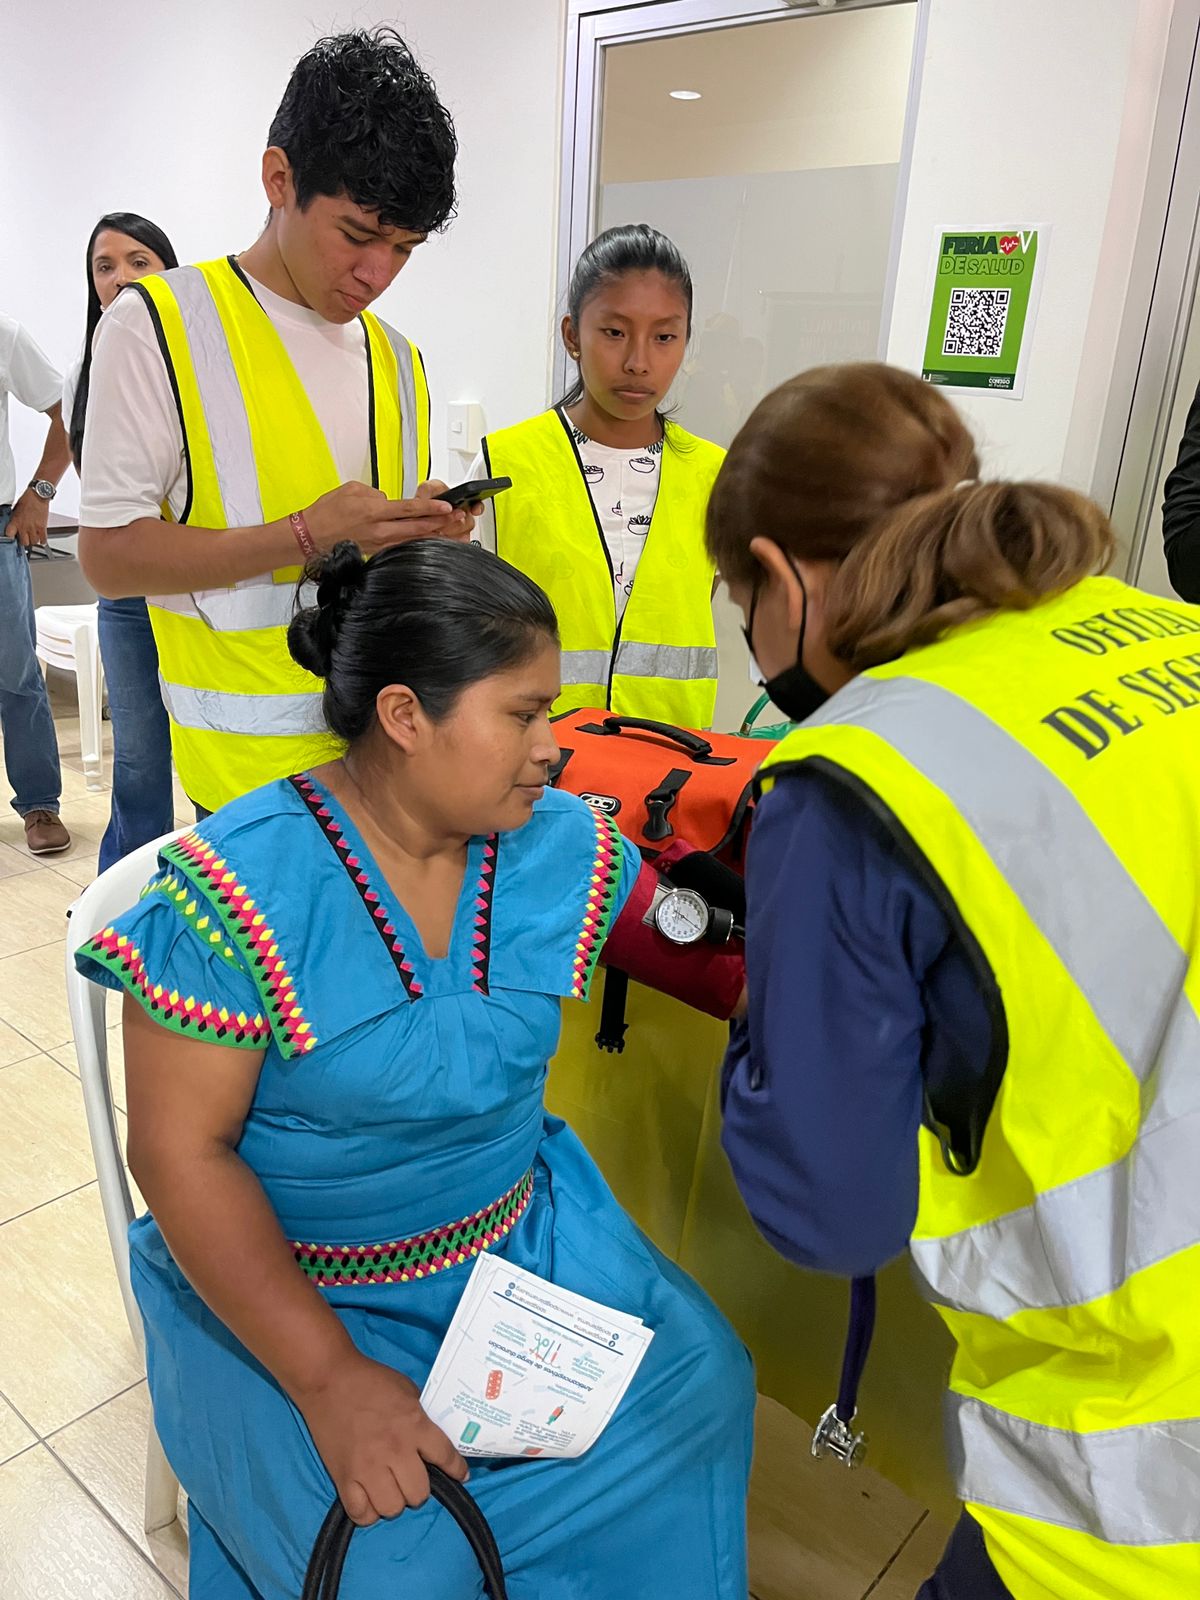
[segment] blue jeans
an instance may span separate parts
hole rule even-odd
[[[58,813],[61,794],[61,771],[55,730],[44,678],[35,654],[36,632],[32,588],[26,551],[5,533],[12,507],[0,507],[0,723],[7,776],[14,793],[12,807],[22,818],[37,809]]]
[[[113,735],[114,760],[110,819],[98,853],[101,872],[137,847],[173,829],[174,820],[169,721],[161,698],[157,650],[145,602],[142,598],[99,599],[99,640],[107,689]]]

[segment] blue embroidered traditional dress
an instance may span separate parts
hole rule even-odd
[[[161,854],[161,871],[138,904],[79,952],[87,976],[133,995],[164,1028],[221,1046],[266,1050],[238,1152],[259,1178],[303,1269],[338,1313],[360,1351],[424,1383],[479,1249],[489,1249],[558,1284],[644,1318],[656,1336],[630,1391],[600,1441],[580,1460],[473,1463],[470,1488],[493,1525],[507,1565],[512,1600],[634,1600],[673,1594],[696,1600],[745,1600],[744,1514],[754,1397],[750,1360],[702,1291],[651,1247],[620,1208],[577,1138],[543,1110],[542,1087],[558,1039],[560,998],[586,995],[607,931],[638,873],[638,856],[609,823],[572,797],[548,791],[524,829],[472,844],[447,957],[431,960],[344,811],[310,776],[273,783],[227,806]],[[334,1491],[302,1419],[277,1384],[190,1288],[149,1215],[131,1228],[133,1282],[146,1325],[149,1379],[159,1435],[189,1497],[192,1600],[297,1600],[307,1553]],[[434,1503],[356,1534],[343,1583],[344,1600],[464,1600],[482,1588],[463,1536]],[[254,1260],[233,1258],[229,1273],[253,1273]],[[596,1070],[631,1070],[599,1059]]]

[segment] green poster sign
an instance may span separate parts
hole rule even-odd
[[[960,389],[992,391],[1018,398],[1023,388],[1023,362],[1029,350],[1038,277],[1039,242],[1046,230],[1006,228],[971,232],[945,232],[940,235],[922,376],[926,382]]]

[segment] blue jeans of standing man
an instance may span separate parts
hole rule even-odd
[[[141,598],[99,599],[99,639],[107,689],[113,735],[114,760],[110,820],[100,847],[99,865],[101,872],[139,846],[173,829],[174,814],[169,723],[160,693],[158,655],[145,601]]]
[[[7,776],[14,793],[12,806],[21,817],[40,809],[58,814],[61,795],[61,773],[56,735],[44,678],[35,654],[36,632],[32,588],[26,550],[5,533],[12,509],[6,506],[0,509],[0,723]]]

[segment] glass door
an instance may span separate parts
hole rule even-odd
[[[1129,296],[1129,309],[1119,344],[1093,488],[1094,497],[1111,510],[1121,548],[1112,571],[1156,593],[1172,596],[1163,550],[1161,510],[1165,480],[1176,459],[1188,409],[1200,382],[1200,318],[1196,314],[1200,259],[1200,4],[1195,0],[1180,0],[1172,19],[1167,62]]]
[[[1162,449],[1147,481],[1154,486],[1144,505],[1140,535],[1132,554],[1133,580],[1141,587],[1167,597],[1175,596],[1168,574],[1162,535],[1162,511],[1165,480],[1175,464],[1188,412],[1200,386],[1200,321],[1193,301],[1182,350],[1173,403],[1164,407],[1165,426]]]
[[[915,0],[829,7],[675,2],[586,15],[577,7],[576,94],[565,183],[559,291],[564,299],[572,259],[595,232],[622,222],[647,221],[673,237],[690,264],[695,288],[694,337],[670,403],[686,428],[726,446],[761,396],[796,371],[828,362],[876,358],[886,341],[896,217],[902,202],[906,121],[920,8]],[[716,727],[736,729],[754,697],[734,608],[722,597],[717,608],[720,678]]]

